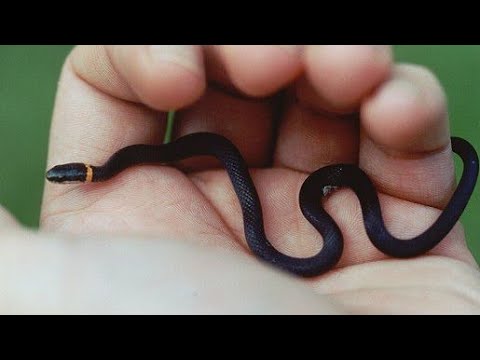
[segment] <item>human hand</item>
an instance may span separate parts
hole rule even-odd
[[[435,220],[455,189],[452,155],[449,145],[448,119],[443,91],[433,75],[421,67],[393,64],[389,47],[354,46],[293,48],[269,47],[77,47],[69,57],[62,72],[52,126],[48,166],[75,161],[100,164],[118,149],[134,143],[161,143],[165,129],[165,111],[178,108],[175,137],[202,130],[223,134],[237,145],[250,166],[263,208],[267,237],[278,250],[293,256],[310,256],[319,250],[323,240],[302,215],[298,207],[298,190],[310,172],[331,163],[357,163],[372,179],[378,190],[383,214],[388,229],[394,235],[406,239],[421,233]],[[35,241],[31,262],[48,259],[32,269],[44,268],[44,280],[62,274],[55,291],[64,294],[84,294],[73,303],[57,300],[58,307],[37,306],[38,312],[293,312],[408,313],[480,312],[480,275],[467,246],[459,223],[439,245],[424,256],[406,260],[392,259],[378,251],[367,238],[357,199],[349,189],[336,191],[323,204],[341,228],[345,243],[343,256],[335,269],[319,277],[307,280],[294,278],[270,268],[252,257],[245,243],[240,207],[226,173],[210,159],[191,159],[180,164],[183,172],[173,167],[145,166],[128,169],[107,183],[63,186],[46,184],[41,222],[42,241]],[[19,231],[13,231],[9,245],[30,249],[32,240],[17,241]],[[53,238],[62,237],[81,236],[74,241]],[[76,289],[65,290],[65,282],[75,285]]]

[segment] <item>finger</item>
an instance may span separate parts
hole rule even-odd
[[[392,61],[391,47],[387,46],[380,46],[376,45],[362,46],[358,45],[352,46],[341,45],[337,46],[327,45],[312,46],[305,49],[305,69],[308,81],[300,82],[297,91],[297,96],[305,102],[314,107],[334,112],[348,113],[357,110],[360,102],[382,82],[390,73]]]
[[[0,294],[0,312],[4,314],[185,314],[229,313],[250,314],[275,313],[341,313],[340,309],[329,302],[327,297],[319,296],[301,282],[245,256],[236,256],[224,250],[204,248],[171,240],[155,241],[145,238],[77,238],[61,239],[45,233],[40,237],[26,232],[22,234],[11,234],[0,239],[0,280],[2,287]]]
[[[203,97],[189,108],[180,110],[176,116],[174,136],[176,138],[192,133],[206,131],[223,135],[232,141],[239,149],[250,167],[263,167],[271,164],[273,141],[273,126],[276,110],[279,106],[277,97],[264,97],[276,91],[296,77],[301,70],[301,48],[294,46],[206,46],[204,50],[208,89]],[[219,166],[218,162],[213,159],[196,158],[181,162],[180,166],[187,171],[197,171]],[[245,95],[262,96],[262,99],[249,97]]]
[[[79,161],[81,162],[102,163],[114,152],[122,147],[136,143],[157,143],[163,135],[164,121],[165,116],[147,108],[143,105],[122,100],[101,92],[94,87],[77,76],[75,70],[67,59],[60,79],[50,133],[49,152],[47,162],[47,168],[59,163]]]
[[[410,65],[400,65],[395,67],[391,78],[387,81],[362,105],[359,165],[369,176],[378,190],[383,215],[387,229],[398,238],[409,239],[425,231],[440,216],[440,210],[450,198],[454,187],[454,168],[450,146],[447,113],[443,90],[431,72],[421,67]],[[336,219],[345,237],[345,250],[344,257],[355,263],[381,259],[383,255],[376,250],[365,235],[362,224],[363,220],[357,206],[349,212],[355,220],[349,225],[344,214]],[[458,224],[445,239],[428,253],[455,258],[470,263],[475,262],[466,245],[462,227]],[[350,200],[340,198],[341,194],[328,200],[345,210],[345,204],[355,204],[354,197],[350,191]],[[357,236],[359,228],[362,235]]]
[[[451,196],[454,185],[454,174],[453,161],[450,147],[447,115],[443,91],[433,75],[427,70],[418,66],[402,65],[396,67],[391,78],[384,84],[366,101],[361,110],[361,135],[359,165],[370,177],[378,190],[383,216],[387,228],[396,238],[408,239],[418,235],[432,225]],[[337,195],[338,201],[334,196],[328,201],[344,209],[345,213],[336,219],[345,237],[345,249],[344,258],[354,263],[381,259],[383,255],[375,249],[364,233],[361,214],[357,206],[346,210],[346,204],[356,204],[353,194],[348,195]],[[458,224],[444,240],[428,253],[455,258],[470,263],[475,262],[466,245],[462,227]],[[353,221],[347,222],[349,212]]]
[[[143,103],[155,109],[165,111],[186,106],[198,99],[205,89],[205,77],[202,52],[200,47],[184,45],[152,45],[150,46],[92,46],[78,47],[74,49],[71,59],[78,75],[94,86],[106,93],[121,99]]]
[[[110,93],[119,95],[124,89],[118,73],[110,74],[110,84],[109,93],[102,92],[98,86],[106,78],[98,79],[94,75],[104,76],[92,71],[89,78],[82,78],[77,72],[86,72],[75,66],[75,57],[83,55],[82,51],[74,51],[66,61],[60,78],[50,133],[49,151],[47,162],[48,169],[57,164],[69,162],[83,162],[100,165],[105,161],[116,151],[125,146],[137,143],[159,144],[163,137],[165,122],[165,115],[152,110],[140,103],[129,101],[110,95]],[[47,183],[45,187],[42,207],[41,224],[43,224],[46,214],[66,212],[74,208],[79,200],[94,202],[94,198],[83,195],[77,196],[67,196],[56,202],[52,201],[72,190],[76,186],[70,187],[57,186]],[[97,62],[91,62],[91,68],[97,69]]]
[[[433,74],[427,69],[414,65],[400,65],[395,68],[392,78],[374,93],[362,107],[362,133],[360,151],[360,166],[367,172],[381,192],[400,198],[438,208],[442,208],[450,198],[455,185],[454,167],[451,147],[445,96],[443,90]]]
[[[219,55],[226,71],[229,80],[234,84],[236,88],[251,96],[265,96],[270,95],[282,87],[290,82],[300,74],[302,70],[301,56],[303,47],[295,45],[275,45],[267,46],[263,45],[245,46],[236,45],[234,46],[223,46],[219,48]],[[217,71],[211,71],[214,75],[220,73]]]
[[[389,75],[391,59],[389,47],[379,48],[368,46],[312,46],[305,49],[305,60],[306,75],[296,82],[291,98],[279,127],[277,144],[274,155],[275,165],[287,167],[306,172],[311,172],[323,166],[334,163],[358,163],[358,115],[348,112],[359,109],[361,101],[376,87],[380,85]]]
[[[178,138],[188,134],[200,132],[210,132],[223,135],[235,144],[250,167],[262,167],[271,163],[271,157],[273,137],[273,118],[277,101],[273,99],[266,99],[258,100],[241,97],[228,93],[211,85],[202,98],[189,108],[177,112],[176,117],[173,138]],[[181,162],[180,166],[187,171],[198,171],[220,166],[216,159],[195,157]]]
[[[358,163],[358,144],[359,140],[357,116],[337,116],[312,110],[297,102],[290,102],[280,122],[276,144],[273,157],[275,167],[285,167],[299,171],[311,173],[319,168],[330,164],[343,163]]]

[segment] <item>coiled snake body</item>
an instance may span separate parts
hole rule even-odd
[[[299,200],[301,210],[305,217],[323,236],[323,247],[316,255],[306,258],[297,258],[285,255],[274,248],[265,235],[261,205],[245,161],[234,144],[222,136],[210,133],[195,133],[180,138],[170,143],[156,146],[152,145],[133,145],[121,149],[111,156],[104,165],[96,167],[80,163],[71,163],[55,166],[47,172],[46,176],[49,181],[57,183],[72,182],[96,182],[108,180],[127,168],[138,164],[153,163],[165,164],[200,155],[214,156],[221,161],[229,176],[241,206],[243,216],[245,236],[249,247],[256,256],[282,269],[301,276],[309,277],[321,274],[332,268],[339,260],[343,250],[343,238],[340,230],[334,221],[322,207],[320,200],[331,186],[340,187],[350,187],[356,194],[360,202],[366,231],[373,244],[381,251],[391,256],[403,258],[417,256],[426,252],[438,244],[449,232],[458,220],[466,206],[475,186],[479,169],[477,152],[465,139],[451,137],[452,150],[462,158],[464,169],[458,185],[451,199],[435,223],[421,234],[409,240],[400,240],[391,235],[386,228],[382,216],[377,193],[370,179],[359,167],[349,164],[338,164],[324,167],[311,174],[305,181],[300,189]]]

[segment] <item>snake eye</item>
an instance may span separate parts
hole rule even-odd
[[[87,181],[87,173],[88,167],[83,163],[67,163],[69,164],[58,165],[54,167],[47,171],[46,175],[46,179],[50,182],[59,183],[83,182]]]

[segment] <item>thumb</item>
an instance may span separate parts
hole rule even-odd
[[[110,238],[78,237],[63,238],[53,234],[24,231],[14,231],[5,236],[0,236],[0,314],[336,314],[345,311],[326,297],[317,294],[307,285],[294,278],[270,269],[246,256],[236,256],[225,249],[215,248],[203,248],[195,244],[182,243],[172,239],[127,238],[117,237]]]

